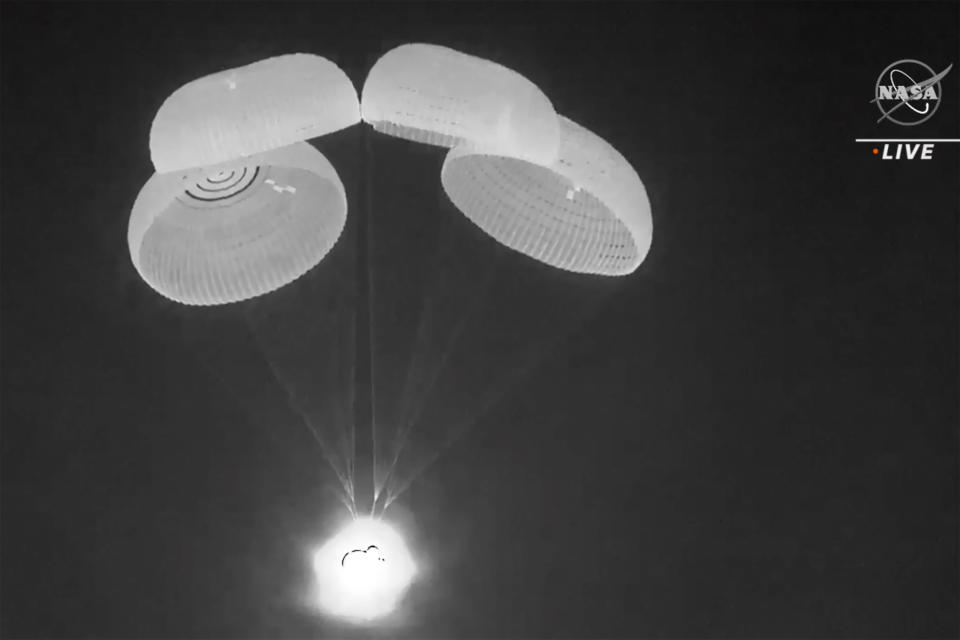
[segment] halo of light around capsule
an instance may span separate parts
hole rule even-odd
[[[371,621],[389,614],[395,609],[416,575],[416,564],[401,534],[382,519],[356,518],[313,553],[316,602],[323,611],[331,615],[362,622]]]

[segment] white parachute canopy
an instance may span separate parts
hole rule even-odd
[[[481,145],[465,144],[450,150],[444,163],[441,176],[443,187],[455,206],[486,233],[504,245],[554,267],[576,272],[613,276],[630,274],[642,263],[652,243],[652,222],[649,200],[639,177],[623,156],[604,140],[585,128],[560,116],[560,149],[556,159],[548,163],[536,163]]]
[[[155,116],[150,133],[151,158],[157,172],[161,173],[216,164],[245,157],[337,131],[360,122],[359,102],[355,87],[337,65],[323,57],[307,54],[291,54],[271,58],[197,79],[181,87],[166,99]]]
[[[157,111],[150,133],[150,154],[157,172],[142,189],[131,212],[128,240],[132,261],[143,279],[159,293],[180,303],[202,305],[223,304],[261,295],[288,283],[315,266],[334,245],[344,226],[347,208],[344,188],[336,172],[324,156],[303,141],[348,127],[360,121],[359,101],[353,84],[334,63],[317,55],[294,54],[275,57],[194,80],[174,92]]]
[[[465,143],[479,144],[508,155],[548,164],[555,159],[559,143],[557,116],[550,101],[536,85],[518,73],[493,62],[440,46],[425,44],[406,44],[389,51],[378,60],[370,71],[362,91],[361,106],[362,119],[379,131],[410,140],[447,147]]]
[[[128,241],[132,262],[143,279],[161,295],[183,304],[208,305],[229,303],[261,295],[289,283],[316,265],[332,248],[344,227],[347,208],[344,188],[334,168],[322,154],[306,142],[297,143],[226,164],[195,170],[153,175],[139,193],[129,220]]]

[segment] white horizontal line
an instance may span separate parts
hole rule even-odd
[[[869,143],[880,142],[900,142],[923,143],[935,143],[939,142],[946,143],[956,143],[960,142],[960,138],[948,138],[926,139],[908,139],[890,138],[884,139],[855,139],[855,142],[865,142]]]

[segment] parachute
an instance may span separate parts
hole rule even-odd
[[[134,205],[128,229],[128,243],[132,261],[142,278],[159,293],[182,304],[211,305],[233,302],[261,295],[293,281],[318,263],[334,245],[344,227],[347,209],[345,190],[335,170],[321,153],[306,143],[301,142],[246,158],[242,163],[230,163],[206,169],[153,175],[142,189]]]
[[[310,54],[283,55],[210,75],[185,84],[165,100],[153,120],[148,145],[157,172],[141,190],[130,217],[128,244],[134,266],[148,284],[165,297],[187,305],[217,305],[250,299],[283,287],[312,269],[329,253],[346,227],[347,199],[342,181],[325,156],[304,141],[363,121],[389,136],[448,149],[442,164],[424,166],[428,175],[439,168],[439,184],[449,200],[440,217],[452,224],[457,209],[480,231],[512,251],[568,273],[620,276],[636,271],[649,251],[652,235],[650,204],[638,174],[614,147],[582,125],[558,114],[548,97],[531,80],[498,63],[437,45],[414,43],[391,48],[374,63],[364,83],[361,100],[345,73],[330,60]],[[420,418],[435,380],[464,331],[484,315],[479,306],[487,287],[505,288],[492,264],[471,264],[468,253],[479,255],[478,239],[445,225],[442,277],[431,285],[438,298],[423,304],[414,351],[406,355],[409,369],[395,373],[404,381],[396,416],[397,437],[374,437],[374,492],[394,500],[422,466],[420,461],[403,464],[398,452]],[[348,497],[353,502],[353,424],[331,424],[329,412],[315,406],[316,385],[294,379],[306,370],[293,360],[307,357],[294,335],[285,341],[270,327],[283,320],[264,308],[248,318],[272,366],[323,447]],[[336,293],[317,295],[329,318],[336,308],[345,322],[354,315],[340,304],[352,298],[337,283]],[[373,158],[367,158],[367,204],[372,210],[373,192],[391,187],[372,183]],[[474,273],[472,289],[461,293],[451,276]],[[321,370],[309,377],[325,375],[342,387],[343,371]],[[281,295],[287,315],[307,306]],[[329,329],[345,337],[350,333],[338,319]],[[369,255],[366,270],[387,256]],[[458,419],[449,415],[431,421],[450,425]],[[318,357],[331,349],[317,345],[309,352]],[[388,260],[413,262],[407,251]],[[517,299],[535,299],[533,292],[520,290]],[[538,346],[525,361],[534,362],[543,349]],[[524,352],[521,335],[512,353]],[[322,279],[329,287],[343,277]],[[500,255],[487,246],[487,259]],[[482,339],[468,332],[463,341]],[[402,229],[414,221],[397,219]],[[317,321],[303,317],[298,327]],[[380,416],[394,409],[378,406]],[[392,379],[378,383],[389,389]]]
[[[141,189],[129,217],[128,244],[132,262],[143,280],[160,294],[184,305],[218,305],[249,300],[240,309],[259,351],[320,446],[341,487],[338,494],[354,519],[313,555],[318,601],[326,611],[365,621],[390,612],[416,575],[416,565],[401,536],[378,518],[447,447],[469,429],[609,297],[617,278],[586,279],[574,274],[621,276],[635,271],[649,252],[652,235],[650,204],[638,174],[614,147],[586,128],[560,115],[537,84],[499,64],[437,45],[405,44],[386,52],[369,71],[360,99],[346,75],[331,61],[307,53],[280,56],[193,80],[166,98],[153,120],[148,145],[156,172]],[[306,141],[362,122],[392,137],[364,138],[364,215],[347,229],[347,191],[332,164]],[[326,267],[300,278],[327,257],[343,233],[357,242],[354,263],[334,256]],[[442,148],[413,158],[400,138]],[[217,325],[199,339],[201,356],[223,336]],[[425,176],[418,187],[394,170],[400,162]],[[366,505],[366,463],[370,461],[372,505]]]
[[[536,85],[514,71],[495,63],[440,46],[425,44],[406,44],[389,51],[378,60],[370,71],[362,91],[361,106],[362,119],[379,131],[397,137],[450,148],[463,143],[481,143],[502,153],[536,162],[550,162],[556,156],[559,140],[557,118],[551,102]]]
[[[149,179],[135,201],[128,228],[128,243],[132,262],[143,279],[161,295],[183,304],[216,305],[247,299],[275,290],[304,274],[326,255],[337,240],[345,224],[347,205],[343,184],[329,161],[304,141],[360,122],[358,95],[346,75],[333,62],[314,55],[292,53],[209,75],[184,85],[167,98],[156,114],[150,133],[150,155],[158,173]]]
[[[249,156],[334,132],[360,122],[359,104],[355,88],[343,71],[332,62],[319,56],[306,54],[291,54],[271,58],[197,79],[181,87],[166,99],[155,116],[150,133],[150,152],[156,171],[160,173],[216,164]]]
[[[443,188],[457,208],[482,230],[504,245],[554,267],[576,272],[613,276],[632,273],[645,258],[651,244],[652,224],[649,201],[642,183],[636,173],[619,152],[589,130],[561,116],[559,120],[561,133],[560,151],[552,163],[536,163],[478,145],[462,144],[448,153],[441,172]]]
[[[553,105],[537,86],[519,74],[493,62],[434,45],[408,43],[386,53],[373,65],[363,88],[361,100],[362,119],[383,133],[414,141],[452,148],[441,171],[442,184],[451,201],[475,224],[502,244],[554,267],[576,272],[611,276],[632,273],[648,253],[652,234],[649,200],[638,176],[619,152],[591,131],[555,113]]]

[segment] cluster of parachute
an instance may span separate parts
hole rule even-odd
[[[347,202],[343,184],[331,163],[307,141],[366,121],[381,133],[449,148],[440,176],[443,188],[455,206],[478,227],[504,245],[554,267],[576,272],[613,276],[634,272],[649,251],[652,229],[649,201],[639,177],[622,155],[591,131],[558,114],[542,91],[522,75],[493,62],[435,45],[408,43],[383,54],[368,74],[360,100],[347,75],[330,60],[311,54],[284,55],[200,78],[174,91],[157,112],[150,133],[150,155],[156,171],[140,191],[129,219],[128,242],[132,261],[141,277],[162,296],[187,305],[212,305],[234,302],[262,295],[290,283],[317,265],[336,243],[346,222]]]

